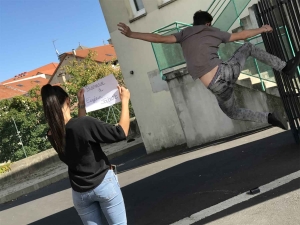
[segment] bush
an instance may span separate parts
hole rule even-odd
[[[7,163],[3,165],[0,165],[0,174],[7,172],[8,172],[12,169],[10,167],[11,163]]]

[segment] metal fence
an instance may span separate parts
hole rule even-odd
[[[283,60],[286,61],[293,57],[296,52],[300,50],[300,4],[299,0],[260,0],[255,6],[256,15],[257,21],[259,25],[268,24],[272,26],[274,30],[271,34],[262,34],[263,41],[267,52],[277,56]],[[296,142],[300,144],[300,88],[299,90],[300,82],[300,71],[298,66],[298,70],[293,78],[291,78],[284,74],[274,70],[275,77],[280,95],[282,99],[285,110],[289,120],[291,129],[293,133]],[[286,45],[280,31],[281,25],[285,28],[290,46],[290,50]]]

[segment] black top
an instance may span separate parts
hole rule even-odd
[[[100,143],[111,143],[121,141],[126,139],[125,133],[120,125],[116,126],[102,122],[92,117],[84,116],[85,117],[74,118],[70,119],[66,126],[66,138],[64,154],[58,154],[59,158],[68,166],[69,179],[73,190],[79,192],[85,192],[95,188],[101,183],[110,167],[110,164],[108,158],[102,150]],[[52,136],[47,134],[49,140],[54,149],[56,149]]]

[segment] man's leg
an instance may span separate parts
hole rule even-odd
[[[230,118],[234,120],[253,121],[253,122],[264,123],[268,123],[268,117],[269,113],[267,112],[256,112],[249,109],[244,108],[240,108],[238,107],[236,102],[236,98],[232,90],[228,97],[228,92],[223,94],[217,95],[216,95],[218,103],[222,111]]]
[[[236,102],[235,97],[233,90],[235,77],[237,79],[238,75],[240,72],[240,68],[237,62],[230,62],[227,64],[221,64],[219,67],[218,73],[216,74],[217,78],[216,82],[208,87],[211,91],[216,97],[219,105],[221,109],[226,115],[232,119],[236,120],[253,121],[253,122],[266,123],[279,127],[283,129],[287,129],[287,124],[285,120],[277,113],[262,112],[256,112],[249,109],[241,108],[238,107]]]
[[[277,70],[282,70],[286,65],[286,63],[277,57],[268,53],[265,51],[253,45],[249,42],[246,42],[246,43],[236,50],[232,57],[224,63],[228,63],[232,69],[232,75],[231,84],[235,84],[238,79],[239,76],[241,71],[242,71],[246,61],[249,56],[251,56],[255,58],[272,67]]]
[[[263,112],[256,112],[249,109],[243,108],[239,108],[236,103],[236,98],[233,92],[229,98],[223,95],[217,96],[218,103],[222,111],[230,118],[234,120],[253,121],[253,122],[264,123],[268,123],[274,126],[279,127],[285,130],[289,129],[288,128],[287,121],[284,120],[277,112],[273,113]],[[227,100],[221,99],[224,97],[228,98]]]
[[[262,49],[257,47],[249,42],[247,42],[236,51],[233,56],[229,61],[231,60],[236,61],[240,64],[240,67],[241,71],[244,66],[245,62],[249,56],[251,56],[271,67],[278,71],[281,71],[290,76],[292,76],[295,74],[300,62],[300,52],[297,52],[295,57],[290,60],[287,62],[282,61],[281,59],[267,52]]]

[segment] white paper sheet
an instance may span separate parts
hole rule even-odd
[[[121,101],[120,99],[119,92],[117,87],[118,83],[113,74],[110,74],[104,78],[100,79],[95,82],[88,85],[84,87],[84,93],[86,109],[86,112],[89,112],[97,110],[111,106]]]

